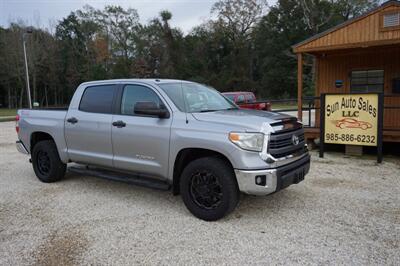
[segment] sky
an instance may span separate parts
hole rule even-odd
[[[57,21],[68,15],[72,11],[79,9],[88,4],[96,8],[102,9],[105,5],[113,4],[122,6],[124,8],[133,8],[137,9],[142,23],[146,23],[150,20],[158,15],[159,11],[167,9],[172,12],[173,16],[171,23],[173,26],[181,28],[184,32],[188,32],[192,27],[200,24],[210,16],[210,10],[212,6],[217,0],[124,0],[67,0],[0,0],[0,25],[3,27],[9,26],[10,22],[14,22],[21,18],[27,25],[38,26],[45,28],[57,24]]]
[[[210,16],[210,12],[212,5],[218,0],[110,0],[106,1],[102,0],[0,0],[0,26],[7,27],[11,22],[15,22],[21,19],[25,24],[43,28],[47,28],[52,25],[56,25],[58,21],[65,17],[72,11],[79,9],[88,4],[96,8],[102,9],[106,5],[119,5],[125,8],[133,8],[137,9],[142,23],[146,23],[150,20],[158,15],[159,11],[167,9],[172,12],[173,16],[171,23],[173,27],[177,27],[188,33],[194,26],[198,25],[207,20]],[[268,0],[270,5],[276,2],[276,0]]]

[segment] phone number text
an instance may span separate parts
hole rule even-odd
[[[367,135],[347,134],[330,133],[326,133],[325,136],[325,140],[328,141],[336,141],[349,142],[368,143],[376,143],[376,138],[375,136]]]

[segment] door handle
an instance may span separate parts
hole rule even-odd
[[[126,126],[126,123],[120,120],[118,121],[116,121],[111,124],[116,127],[121,128]]]
[[[72,118],[68,118],[67,121],[69,123],[74,124],[78,122],[78,119],[74,117],[70,117]]]

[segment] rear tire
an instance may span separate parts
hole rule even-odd
[[[216,157],[205,157],[190,162],[183,171],[180,180],[180,191],[184,203],[190,212],[196,217],[206,221],[214,221],[222,218],[234,210],[238,203],[239,199],[239,192],[237,182],[231,165],[224,160]]]
[[[53,140],[45,140],[39,142],[33,147],[32,154],[32,163],[34,171],[39,180],[43,182],[48,183],[55,182],[60,180],[64,177],[66,170],[66,165],[60,159],[57,148]]]

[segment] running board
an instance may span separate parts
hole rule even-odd
[[[68,171],[76,174],[93,176],[102,178],[126,183],[144,187],[160,190],[169,190],[171,185],[167,183],[160,180],[150,178],[142,176],[123,173],[114,172],[109,170],[97,169],[90,168],[83,166],[81,167],[75,166],[68,167]]]

